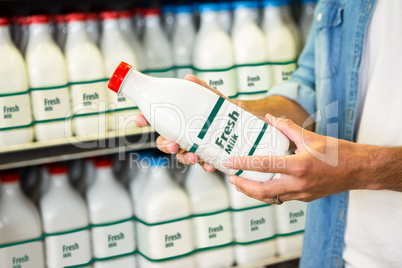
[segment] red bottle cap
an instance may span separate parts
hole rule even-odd
[[[38,24],[49,23],[49,16],[45,15],[31,15],[33,16],[28,16],[28,24]]]
[[[126,76],[132,67],[132,66],[124,62],[121,62],[114,72],[108,84],[108,88],[117,93],[119,92],[121,85],[123,82]]]
[[[128,10],[122,10],[118,12],[119,18],[131,18],[132,14],[132,12]]]
[[[118,17],[118,12],[116,11],[104,11],[100,13],[100,16],[102,20],[113,19],[117,19]]]
[[[65,17],[66,22],[81,21],[85,21],[85,17],[84,13],[68,13],[70,14],[66,14]]]
[[[5,26],[9,25],[9,21],[8,18],[4,17],[0,17],[0,26]]]
[[[158,8],[147,8],[144,13],[146,17],[147,16],[160,15],[160,9]]]
[[[3,174],[1,174],[1,180],[3,183],[7,183],[18,182],[20,179],[20,174],[17,172],[7,172]]]
[[[54,164],[49,167],[49,173],[52,175],[62,175],[67,174],[67,166],[62,164]]]
[[[93,12],[89,12],[91,13],[86,13],[85,16],[86,16],[86,20],[98,20],[98,14]]]
[[[98,167],[111,167],[112,165],[112,160],[108,158],[97,158],[95,161],[95,166]]]

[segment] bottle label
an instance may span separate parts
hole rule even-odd
[[[43,244],[42,241],[37,241],[35,242],[28,243],[2,248],[0,250],[0,267],[21,268],[30,268],[45,267],[44,260]]]
[[[235,240],[238,242],[246,242],[255,241],[271,237],[275,235],[275,224],[273,206],[269,206],[242,211],[232,212],[233,217],[234,231]]]
[[[225,212],[214,215],[197,217],[193,218],[194,231],[196,235],[196,244],[197,248],[207,248],[213,246],[226,244],[232,242],[232,227],[231,220],[229,212]]]
[[[290,64],[284,65],[277,65],[272,68],[274,69],[275,83],[277,84],[279,83],[288,81],[291,77],[293,73],[296,69],[296,64],[294,63]]]
[[[285,206],[276,206],[275,208],[276,218],[278,233],[281,234],[291,233],[303,230],[305,225],[306,213],[306,203],[298,201],[290,201],[286,202]]]
[[[238,99],[244,99],[251,100],[260,99],[264,97],[266,93],[270,88],[273,84],[273,77],[271,73],[271,69],[270,66],[255,66],[253,67],[240,67],[237,69],[238,77],[239,96]]]
[[[221,97],[217,96],[217,100],[209,109],[210,113],[206,116],[201,116],[190,121],[185,129],[184,138],[185,142],[179,138],[178,143],[184,148],[190,152],[194,152],[203,160],[212,165],[219,170],[229,175],[236,174],[252,180],[263,181],[273,178],[273,174],[248,171],[227,170],[223,164],[226,158],[234,156],[267,155],[284,155],[288,148],[288,140],[280,131],[268,125],[267,123]],[[284,163],[274,163],[280,165]]]
[[[125,96],[121,93],[116,94],[116,93],[110,90],[107,91],[109,103],[111,104],[111,108],[121,109],[128,108],[136,107],[136,104],[131,100],[127,97]]]
[[[118,224],[102,227],[92,227],[92,237],[94,257],[99,258],[121,255],[121,254],[133,252],[135,248],[134,222],[130,221]]]
[[[193,242],[193,238],[191,222],[188,220],[181,221],[164,224],[153,226],[147,226],[141,223],[137,223],[137,227],[138,245],[139,251],[149,258],[156,260],[177,256],[190,252],[194,249]]]
[[[201,79],[205,81],[210,87],[218,90],[224,95],[228,97],[236,97],[237,95],[237,80],[236,73],[234,69],[231,69],[231,70],[219,72],[197,72],[197,76]]]
[[[79,114],[94,113],[99,111],[103,111],[107,108],[106,97],[106,82],[99,82],[95,83],[74,85],[71,86],[72,98],[72,105],[74,114]]]
[[[61,118],[65,118],[69,114],[70,108],[70,100],[68,88],[64,87],[65,88],[46,90],[33,90],[31,93],[32,102],[33,106],[33,112],[35,120],[45,120]]]
[[[14,127],[19,126],[27,125],[32,122],[31,107],[30,99],[29,94],[24,94],[20,95],[17,95],[5,97],[0,97],[0,128]]]
[[[91,249],[89,230],[84,230],[82,231],[76,232],[62,235],[58,235],[45,237],[46,258],[48,267],[62,267],[67,266],[78,265],[88,263],[91,259],[92,254]]]

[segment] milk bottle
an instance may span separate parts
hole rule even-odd
[[[91,246],[89,230],[85,228],[89,225],[88,212],[84,200],[72,187],[69,182],[67,176],[67,167],[62,164],[49,166],[50,179],[48,186],[39,203],[44,231],[47,235],[45,238],[46,260],[47,267],[54,268],[83,264],[88,263],[91,259]]]
[[[256,24],[253,18],[253,11],[251,10],[258,7],[255,2],[241,1],[243,2],[235,2],[234,5],[235,10],[234,13],[234,25],[232,31],[232,35],[236,64],[254,64],[267,62],[268,58],[266,48],[265,37],[263,33]],[[267,91],[273,84],[272,69],[270,66],[264,65],[265,66],[241,67],[237,68],[239,99],[244,100],[260,99],[264,97]]]
[[[216,168],[229,175],[236,174],[252,180],[263,181],[271,179],[274,174],[228,169],[223,164],[228,157],[236,155],[271,155],[284,156],[289,146],[289,141],[281,132],[270,126],[265,122],[202,86],[185,80],[177,79],[160,79],[147,76],[134,70],[127,63],[121,63],[115,72],[108,85],[114,92],[119,92],[136,101],[143,114],[154,129],[167,139],[176,142],[185,150],[196,153],[204,161],[211,164]]]
[[[133,214],[130,197],[128,193],[120,183],[116,180],[112,171],[112,161],[109,159],[95,159],[96,171],[96,176],[94,180],[87,190],[86,195],[90,222],[94,225],[92,228],[92,237],[93,253],[95,258],[104,258],[116,256],[133,252],[135,247],[134,222],[131,220],[116,224],[105,226],[95,226],[125,220],[131,218]],[[130,255],[115,260],[103,261],[98,261],[94,263],[94,267],[99,268],[116,267],[117,263],[119,267],[135,267],[135,259],[134,255]]]
[[[215,173],[209,173],[203,170],[201,166],[194,165],[190,167],[185,179],[185,188],[189,196],[191,202],[193,214],[206,214],[229,209],[229,198],[224,184],[219,176]],[[213,215],[193,217],[193,222],[196,248],[199,249],[213,247],[231,243],[233,239],[232,234],[232,226],[230,213],[227,211]],[[230,245],[222,248],[202,251],[195,254],[196,263],[198,268],[231,267],[234,262],[233,248]]]
[[[18,173],[10,172],[1,174],[0,197],[0,267],[16,267],[31,268],[44,267],[44,254],[42,241],[35,241],[27,243],[18,243],[24,241],[37,239],[41,237],[42,231],[39,214],[35,206],[22,192],[19,185],[20,176]],[[9,246],[6,244],[15,244]]]
[[[138,66],[137,60],[136,56],[119,29],[118,13],[114,11],[105,11],[100,14],[102,21],[102,35],[100,43],[101,50],[103,55],[106,69],[106,74],[109,78],[111,76],[117,64],[124,59],[127,60],[132,60],[134,66]],[[110,109],[116,109],[115,113],[109,114],[109,129],[116,131],[135,127],[135,123],[134,120],[137,113],[136,106],[134,102],[120,94],[118,95],[109,93],[108,98],[110,105],[109,104]]]
[[[98,112],[104,112],[107,107],[106,101],[107,99],[106,82],[89,83],[81,84],[75,84],[73,83],[104,79],[105,75],[104,64],[102,56],[95,44],[91,42],[87,35],[85,21],[85,15],[82,13],[69,13],[66,17],[68,31],[65,49],[66,60],[69,73],[69,79],[73,84],[71,87],[71,97],[74,115],[80,115],[90,113],[99,113],[91,116],[78,116],[73,119],[73,124],[76,135],[85,135],[105,132],[107,129],[106,115]]]
[[[56,15],[53,17],[55,25],[55,39],[54,39],[56,43],[62,51],[64,49],[64,45],[66,40],[67,33],[67,29],[65,20],[64,15],[58,14],[60,15]]]
[[[145,55],[146,55],[147,69],[150,70],[154,70],[171,68],[173,64],[172,49],[167,37],[161,26],[160,19],[160,10],[157,8],[149,8],[145,10],[145,23],[144,42],[143,40]],[[171,71],[155,72],[149,73],[149,75],[157,77],[174,77],[174,70],[169,70]]]
[[[162,7],[162,13],[163,23],[166,34],[169,39],[171,39],[175,24],[175,16],[174,12],[175,10],[175,6],[171,4],[164,4]]]
[[[276,231],[278,235],[276,240],[277,246],[277,251],[280,256],[295,254],[300,254],[302,249],[303,239],[303,232],[305,225],[307,203],[299,201],[288,201],[279,206],[275,206],[276,222]],[[280,178],[280,174],[276,174],[274,179]]]
[[[8,20],[0,16],[0,105],[0,147],[10,145],[25,143],[29,142],[33,140],[33,130],[31,126],[32,120],[30,97],[26,91],[28,90],[28,84],[25,64],[21,54],[12,42],[9,35]]]
[[[146,68],[142,45],[141,45],[134,32],[134,30],[132,26],[131,18],[132,16],[131,12],[127,10],[122,10],[124,11],[119,11],[119,24],[120,30],[126,39],[126,40],[130,47],[132,47],[137,58],[137,62],[138,66],[137,69],[141,71],[145,69]]]
[[[222,28],[226,33],[230,33],[232,24],[232,10],[231,3],[229,2],[220,2],[219,5],[219,12],[218,19],[220,24]]]
[[[313,20],[314,16],[314,9],[316,5],[317,0],[303,0],[302,3],[302,11],[300,15],[300,26],[302,43],[303,47],[305,43],[306,43],[308,35],[309,35]]]
[[[137,206],[136,213],[139,219],[149,224],[173,220],[190,216],[191,208],[190,202],[185,192],[172,180],[166,167],[167,163],[166,158],[152,158],[151,165],[150,175],[147,183],[140,196],[142,206]],[[190,252],[194,249],[192,227],[190,219],[158,225],[148,226],[141,222],[137,222],[138,249],[143,254],[149,258],[155,260],[159,260],[185,254]],[[158,262],[153,262],[146,259],[142,256],[139,256],[139,266],[143,268],[175,268],[179,267],[186,268],[190,268],[195,266],[193,255],[166,261]]]
[[[94,13],[90,12],[92,13],[87,13],[85,14],[86,20],[86,30],[89,38],[95,45],[99,45],[100,33],[100,26],[97,13]]]
[[[138,40],[142,40],[145,26],[144,12],[144,8],[138,6],[133,9],[133,21],[134,31]]]
[[[200,4],[199,8],[201,23],[199,32],[197,34],[194,45],[193,60],[194,67],[201,69],[224,69],[232,67],[234,64],[234,54],[232,41],[226,32],[221,27],[218,21],[218,5],[214,4]],[[237,84],[236,71],[233,69],[223,71],[203,71],[197,72],[197,76],[206,82],[209,86],[218,90],[227,97],[235,97],[237,93]]]
[[[301,50],[301,37],[299,31],[299,29],[295,22],[293,18],[291,7],[292,3],[295,1],[291,0],[286,0],[284,1],[283,1],[280,7],[285,22],[289,28],[292,34],[295,41],[295,44],[297,48],[297,53],[298,55]]]
[[[274,206],[263,206],[267,204],[265,203],[250,197],[236,190],[236,187],[228,182],[228,176],[225,177],[227,187],[229,192],[230,202],[231,208],[235,210],[232,212],[232,216],[234,235],[234,239],[237,243],[234,248],[236,261],[237,265],[246,265],[262,261],[268,258],[273,257],[276,253],[276,249],[275,240],[269,239],[275,235],[275,215]],[[258,240],[263,240],[256,243],[251,243],[254,241],[260,241]]]
[[[268,60],[272,62],[280,62],[296,60],[298,52],[298,46],[290,28],[288,26],[284,18],[281,6],[282,6],[283,2],[274,0],[266,0],[264,3],[264,14],[263,29],[265,34],[267,47]],[[273,66],[275,84],[289,80],[296,67],[296,64],[288,64],[286,65],[277,65]]]
[[[192,58],[193,48],[195,36],[195,29],[193,21],[192,12],[191,6],[187,5],[178,5],[175,11],[175,15],[176,21],[172,39],[174,59],[174,64],[177,66],[190,66],[192,63]],[[192,73],[192,68],[182,68],[177,70],[176,77],[182,79],[188,74]]]
[[[70,110],[70,99],[68,87],[66,85],[68,81],[67,74],[66,63],[63,55],[60,49],[55,43],[49,33],[49,18],[44,15],[36,15],[28,17],[29,29],[29,39],[26,52],[26,62],[29,79],[30,88],[38,88],[31,92],[34,119],[37,121],[34,127],[36,140],[41,141],[67,137],[71,132],[71,120],[65,119]],[[48,89],[48,87],[57,87],[54,89]]]

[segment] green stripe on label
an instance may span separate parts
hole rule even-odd
[[[234,175],[238,176],[243,173],[243,170],[238,170],[240,171],[237,171]]]
[[[261,94],[266,93],[269,91],[267,90],[261,90],[261,91],[245,92],[238,92],[237,95],[248,95]]]
[[[190,148],[189,152],[191,153],[195,153],[199,146],[198,145],[194,143],[192,147]]]
[[[198,136],[198,138],[203,139],[208,130],[216,116],[225,100],[224,98],[220,97],[219,98],[214,107],[209,115],[207,119]]]

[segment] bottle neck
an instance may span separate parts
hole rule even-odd
[[[149,29],[161,29],[161,25],[159,16],[155,15],[150,15],[145,17],[145,27]]]
[[[236,25],[240,23],[245,23],[254,22],[254,15],[253,11],[249,9],[242,8],[240,9],[236,9],[234,15],[234,25]]]
[[[10,33],[9,28],[9,26],[0,26],[0,44],[6,44],[11,43]]]
[[[121,30],[129,32],[132,32],[133,34],[133,29],[130,18],[120,18],[119,21],[119,25]]]
[[[283,18],[283,16],[282,7],[274,6],[268,6],[264,8],[264,25],[267,26],[274,26],[278,24],[284,23]]]
[[[218,13],[213,11],[208,11],[201,13],[200,16],[201,23],[200,30],[210,29],[213,28],[222,30],[222,29],[218,20]]]
[[[175,18],[177,25],[184,26],[188,25],[192,25],[193,23],[192,19],[192,15],[189,13],[177,13]]]
[[[2,191],[1,196],[3,199],[6,198],[18,198],[21,196],[23,196],[23,194],[20,188],[19,182],[10,182],[2,184]]]
[[[67,25],[67,36],[66,45],[68,45],[70,43],[74,43],[82,41],[86,41],[89,39],[88,38],[86,30],[86,26],[85,22],[81,21],[72,21],[74,22],[69,22]]]
[[[29,26],[29,38],[30,42],[38,42],[42,41],[42,42],[46,41],[51,42],[52,40],[52,38],[50,34],[49,24],[45,23],[40,23],[42,24],[33,24]]]
[[[103,32],[114,31],[119,31],[119,24],[117,19],[106,19],[108,20],[104,20],[102,24],[102,28]]]
[[[113,172],[111,168],[112,167],[97,167],[96,170],[97,175],[94,181],[94,184],[106,183],[110,183],[115,181]]]
[[[167,169],[167,167],[159,166],[151,166],[150,168],[149,179],[149,183],[162,188],[165,187],[172,186],[170,187],[175,186],[175,184],[172,179],[171,180],[170,174]]]
[[[71,186],[68,180],[67,175],[52,175],[50,176],[49,191],[56,191],[61,189],[70,188]]]

